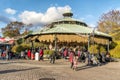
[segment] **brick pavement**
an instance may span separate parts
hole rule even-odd
[[[60,60],[56,61],[56,64],[50,64],[49,61],[45,60],[47,61],[42,61],[38,62],[40,61],[26,60],[19,60],[5,61],[1,61],[0,59],[0,80],[39,80],[41,78],[55,78],[55,80],[90,80],[88,79],[93,80],[120,80],[120,76],[119,78],[120,72],[120,62],[116,62],[107,64],[102,66],[96,67],[91,67],[87,66],[87,67],[80,63],[79,66],[79,71],[74,71],[69,68],[69,62],[64,60]]]

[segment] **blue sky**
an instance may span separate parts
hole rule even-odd
[[[95,27],[100,18],[102,14],[114,9],[120,10],[120,0],[0,0],[0,28],[5,27],[5,25],[12,21],[21,21],[27,24],[36,24],[40,26],[44,24],[44,25],[53,21],[57,19],[61,19],[62,18],[61,14],[66,10],[71,10],[74,14],[74,16],[73,17],[77,19],[85,22],[92,27]]]

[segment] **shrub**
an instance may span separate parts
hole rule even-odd
[[[18,45],[14,45],[16,46],[13,46],[11,50],[12,50],[12,52],[16,53],[18,51],[16,51],[18,47]]]
[[[118,44],[114,49],[110,50],[110,52],[111,56],[116,58],[120,58],[120,41],[116,41],[117,45]]]
[[[114,49],[118,44],[120,42],[112,41],[110,45],[110,49]]]
[[[23,44],[20,45],[24,48],[21,50],[25,51],[23,50],[30,49],[31,48],[30,44],[21,43]]]
[[[44,55],[48,55],[49,54],[49,50],[44,50]]]
[[[106,49],[102,46],[100,48],[100,52],[102,53],[106,53]]]
[[[44,55],[51,55],[54,51],[55,50],[44,50]]]
[[[93,54],[97,54],[98,52],[98,45],[91,45],[89,48],[89,52]]]
[[[19,52],[23,51],[27,49],[30,49],[30,45],[28,44],[23,44],[25,43],[22,44],[13,46],[12,48],[12,52],[17,53],[21,53]]]
[[[54,51],[55,50],[49,50],[49,55],[51,55]]]

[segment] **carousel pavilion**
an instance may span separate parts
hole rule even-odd
[[[107,46],[109,51],[109,44],[112,39],[111,36],[105,33],[101,32],[89,27],[87,24],[81,21],[77,20],[73,18],[72,19],[73,13],[71,12],[65,12],[67,13],[63,13],[64,18],[60,20],[52,22],[52,23],[46,26],[41,30],[36,31],[31,34],[26,36],[25,38],[32,41],[37,41],[50,45],[50,44],[55,47],[58,46],[83,46],[87,46],[88,49],[90,45],[94,43],[95,44],[102,44]]]

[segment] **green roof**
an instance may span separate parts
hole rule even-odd
[[[93,33],[93,29],[89,27],[85,27],[80,25],[74,24],[57,24],[55,25],[51,28],[45,28],[39,31],[35,32],[32,33],[35,34],[48,34],[61,33],[68,33],[81,34],[89,34]],[[107,37],[111,37],[111,36],[105,33],[97,31],[96,29],[95,32],[94,30],[95,35],[99,35]]]
[[[41,34],[48,34],[63,33],[69,33],[72,34],[70,33],[79,34],[89,34],[89,35],[93,33],[93,29],[87,26],[87,24],[83,22],[77,20],[73,18],[72,17],[72,13],[65,13],[64,16],[64,18],[60,20],[56,21],[52,23],[51,24],[49,27],[46,27],[40,30],[33,32],[32,35]],[[105,37],[110,38],[111,38],[111,36],[105,33],[95,30],[94,33],[96,35]]]

